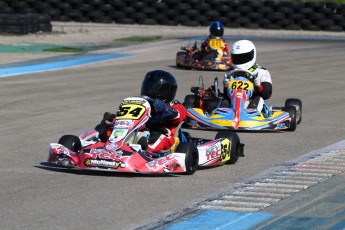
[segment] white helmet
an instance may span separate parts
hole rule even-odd
[[[232,63],[235,68],[243,69],[248,70],[256,63],[256,48],[254,44],[251,41],[247,40],[240,40],[235,42],[232,46],[230,51],[232,60]]]

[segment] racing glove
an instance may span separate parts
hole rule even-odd
[[[161,119],[171,119],[177,116],[177,111],[173,109],[173,108],[168,105],[163,101],[159,99],[155,99],[153,103],[153,107],[155,112],[155,116],[160,118]]]
[[[263,90],[263,85],[262,87],[261,82],[257,75],[255,75],[254,78],[254,85],[256,88],[258,92],[262,92]]]
[[[103,119],[101,123],[105,123],[107,125],[112,125],[114,124],[115,114],[109,113],[110,112],[105,112],[103,116]]]
[[[96,132],[97,130],[99,134],[98,138],[103,142],[107,142],[106,141],[108,137],[108,130],[109,132],[112,128],[113,123],[114,125],[115,119],[115,114],[109,113],[110,112],[105,112],[103,116],[103,118],[100,124],[98,124],[95,128]]]

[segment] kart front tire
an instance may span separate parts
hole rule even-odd
[[[64,146],[70,150],[74,152],[79,153],[82,149],[81,141],[80,141],[79,137],[78,137],[74,135],[64,135],[59,139],[58,143]]]
[[[195,95],[186,95],[183,103],[181,104],[187,109],[196,107],[195,106]]]
[[[283,111],[288,112],[291,118],[290,125],[290,127],[286,130],[289,131],[295,131],[297,126],[296,111],[296,107],[290,105],[283,107]]]
[[[180,56],[184,56],[187,54],[185,52],[181,52],[181,51],[177,53],[176,56],[176,67],[179,68],[183,68],[183,66],[177,62],[177,61]]]
[[[228,100],[224,99],[223,99],[220,105],[220,108],[230,108],[230,104]]]
[[[198,167],[199,159],[199,155],[198,150],[195,144],[196,143],[186,142],[181,142],[177,147],[175,151],[175,152],[184,153],[186,154],[185,162],[186,170],[185,174],[187,175],[191,175],[195,173]]]
[[[230,160],[225,163],[228,164],[235,164],[238,160],[240,156],[241,150],[241,145],[239,137],[237,133],[229,131],[220,131],[216,134],[215,139],[222,138],[227,138],[231,143],[231,148],[229,149],[230,153]]]
[[[290,98],[285,101],[285,107],[290,106],[294,106],[296,109],[296,120],[297,124],[300,124],[302,119],[302,103],[300,99]]]

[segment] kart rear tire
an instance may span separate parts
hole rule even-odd
[[[290,105],[283,107],[283,111],[288,112],[291,118],[290,125],[290,127],[286,130],[289,131],[295,131],[297,126],[296,113],[297,113],[296,111],[296,107]]]
[[[229,131],[220,131],[216,134],[215,139],[222,138],[228,138],[231,143],[231,148],[229,149],[230,153],[230,160],[225,163],[228,164],[235,164],[238,160],[240,156],[241,149],[241,145],[239,137],[237,133]]]
[[[294,106],[296,109],[296,123],[299,124],[301,123],[302,117],[302,103],[300,99],[299,99],[290,98],[285,101],[285,107],[290,106]]]
[[[81,141],[80,141],[79,137],[78,137],[74,135],[64,135],[59,139],[58,143],[64,146],[70,150],[74,152],[79,153],[82,149]]]
[[[148,148],[148,141],[147,137],[143,137],[145,136],[142,137],[138,140],[137,144],[141,145],[142,150],[147,150]]]
[[[182,51],[178,52],[177,51],[176,58],[176,67],[178,68],[182,68],[184,67],[177,62],[178,57],[183,55],[184,57],[186,54],[186,53]]]
[[[183,103],[181,104],[187,109],[196,107],[195,106],[195,95],[186,95]]]
[[[175,151],[175,152],[184,153],[186,154],[185,162],[186,168],[186,172],[183,174],[190,175],[191,175],[195,173],[198,167],[199,159],[199,155],[198,150],[195,144],[196,143],[186,142],[181,142],[177,147]]]

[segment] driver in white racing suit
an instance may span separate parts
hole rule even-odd
[[[270,98],[272,94],[272,81],[271,76],[268,70],[262,67],[256,63],[256,48],[252,41],[246,40],[240,40],[235,42],[232,46],[230,51],[232,60],[232,64],[234,69],[244,69],[249,71],[253,73],[254,78],[254,84],[255,90],[253,95],[247,108],[256,109],[261,112],[262,112],[265,117],[269,117],[271,115],[271,111],[269,107],[263,101]],[[224,88],[226,89],[229,78],[229,71],[225,74],[224,81]],[[228,91],[224,91],[225,94]]]

